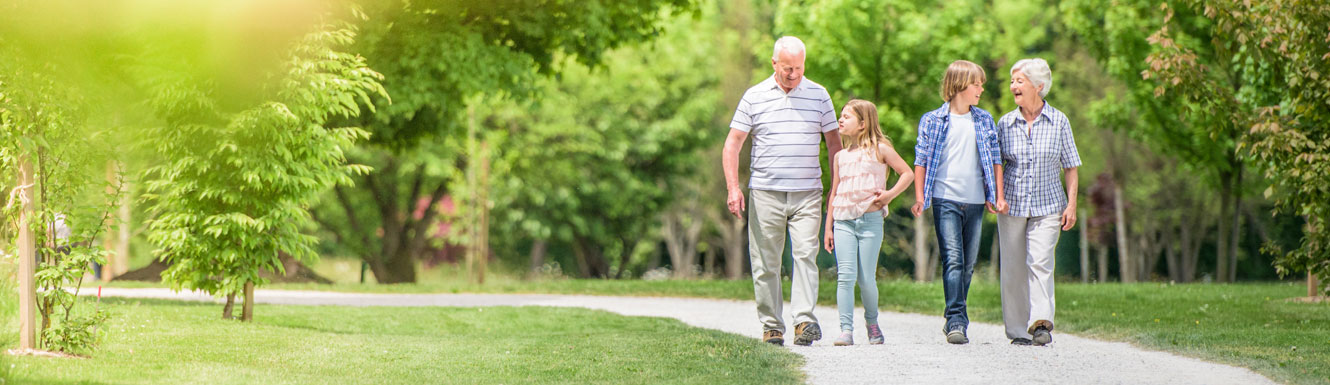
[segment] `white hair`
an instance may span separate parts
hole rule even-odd
[[[772,57],[773,61],[778,60],[779,53],[783,51],[793,54],[800,54],[805,52],[805,46],[803,42],[796,37],[790,36],[783,36],[776,41],[774,45]]]
[[[1016,62],[1011,68],[1010,74],[1014,75],[1018,71],[1022,72],[1039,90],[1040,97],[1045,99],[1051,87],[1052,78],[1050,69],[1047,62],[1043,59],[1039,58],[1033,58],[1031,59],[1023,59]]]

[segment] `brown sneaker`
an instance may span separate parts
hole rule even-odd
[[[797,345],[807,346],[811,345],[813,341],[821,339],[821,332],[818,324],[811,322],[804,322],[796,325],[795,332],[796,336],[793,343]]]
[[[776,345],[783,345],[783,333],[778,330],[771,329],[767,330],[763,333],[763,341],[769,343]]]

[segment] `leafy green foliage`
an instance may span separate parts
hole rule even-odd
[[[698,150],[719,140],[722,131],[710,125],[718,105],[717,74],[705,69],[716,66],[714,55],[709,54],[707,39],[714,33],[715,23],[695,23],[687,17],[675,17],[664,23],[666,37],[652,42],[607,52],[603,58],[604,70],[593,71],[570,61],[564,62],[560,78],[537,82],[544,102],[499,104],[484,115],[502,131],[492,133],[496,154],[493,183],[495,204],[494,241],[509,245],[525,239],[552,239],[572,246],[581,276],[622,277],[633,255],[657,222],[658,213],[674,199],[678,179],[696,163],[709,161]]]
[[[1330,49],[1323,43],[1330,38],[1330,5],[1316,2],[1292,1],[1245,2],[1241,1],[1198,2],[1186,0],[1185,7],[1176,11],[1193,11],[1202,14],[1212,27],[1212,39],[1199,41],[1179,38],[1172,30],[1176,23],[1162,26],[1150,41],[1160,49],[1150,57],[1151,69],[1144,74],[1156,80],[1156,94],[1178,93],[1207,108],[1206,112],[1224,124],[1211,127],[1212,132],[1229,128],[1244,131],[1239,147],[1251,155],[1264,170],[1270,186],[1265,195],[1275,198],[1281,211],[1307,217],[1309,225],[1298,248],[1286,252],[1274,244],[1268,248],[1281,255],[1275,265],[1281,275],[1302,271],[1312,272],[1324,281],[1330,281],[1330,227],[1325,223],[1330,214],[1330,141]],[[1176,9],[1165,6],[1165,10],[1171,19]],[[1205,52],[1217,52],[1217,58],[1207,57]],[[1229,74],[1224,78],[1216,78],[1215,73]]]
[[[152,95],[152,106],[164,124],[147,129],[151,147],[163,161],[145,172],[146,197],[156,217],[150,222],[151,237],[160,258],[173,264],[162,276],[176,288],[199,289],[218,296],[240,292],[246,283],[264,284],[260,270],[284,271],[278,253],[286,253],[300,260],[313,260],[315,239],[301,232],[311,225],[306,209],[319,193],[338,183],[350,183],[349,174],[368,171],[363,167],[346,164],[345,151],[368,134],[357,127],[327,126],[329,119],[355,117],[373,96],[383,97],[382,76],[367,67],[364,58],[344,51],[354,40],[354,28],[338,21],[320,25],[292,48],[275,81],[264,94],[269,100],[236,112],[228,112],[213,95],[209,82],[180,77],[158,76],[147,87]]]

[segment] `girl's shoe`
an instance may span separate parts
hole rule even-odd
[[[838,337],[834,343],[835,346],[848,346],[853,345],[852,333],[848,331],[843,331],[839,337]]]
[[[884,344],[884,337],[878,324],[872,324],[867,326],[869,340],[869,344]]]

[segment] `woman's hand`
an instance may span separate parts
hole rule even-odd
[[[1061,217],[1062,230],[1065,231],[1069,230],[1074,227],[1077,220],[1076,212],[1076,208],[1074,204],[1069,204],[1066,209],[1062,212]]]

